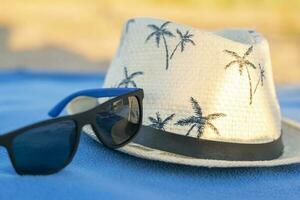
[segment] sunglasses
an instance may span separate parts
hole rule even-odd
[[[37,123],[0,136],[0,145],[5,147],[9,154],[10,159],[16,172],[21,175],[27,174],[30,175],[44,175],[56,173],[65,167],[70,163],[76,152],[78,146],[82,128],[86,125],[91,125],[96,136],[106,147],[113,149],[121,147],[131,141],[138,132],[142,121],[142,108],[143,90],[135,88],[114,88],[104,89],[96,89],[80,91],[70,95],[57,104],[48,114],[52,117],[57,117],[71,101],[83,96],[96,98],[109,97],[113,97],[99,105],[89,110],[77,114],[48,120]]]

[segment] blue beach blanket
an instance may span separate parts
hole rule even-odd
[[[83,136],[77,153],[72,163],[65,169],[59,173],[48,176],[20,176],[15,173],[11,165],[5,149],[0,149],[0,200],[22,199],[26,200],[43,199],[49,200],[60,199],[69,200],[104,199],[207,199],[300,199],[300,165],[296,164],[288,166],[268,168],[244,168],[222,169],[210,169],[198,167],[191,167],[140,159],[105,148],[88,137]],[[103,75],[75,75],[21,71],[1,71],[0,76],[0,133],[4,133],[22,126],[48,118],[46,114],[51,107],[64,96],[77,90],[90,88],[101,87],[103,80]],[[277,86],[278,94],[284,115],[300,122],[300,85]]]

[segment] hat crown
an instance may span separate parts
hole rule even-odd
[[[217,141],[248,143],[260,143],[272,141],[278,138],[281,133],[281,117],[274,86],[268,43],[261,35],[254,31],[243,29],[229,29],[212,32],[204,31],[172,22],[147,18],[130,19],[124,27],[119,48],[112,62],[104,82],[104,87],[136,87],[143,88],[145,92],[144,105],[144,116],[143,125],[149,126],[177,134]]]

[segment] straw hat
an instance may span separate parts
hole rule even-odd
[[[145,93],[143,125],[135,141],[117,150],[142,158],[195,166],[216,167],[242,167],[283,165],[300,162],[300,126],[294,122],[286,119],[282,120],[280,110],[275,91],[268,43],[262,35],[252,30],[242,29],[228,29],[212,32],[206,31],[167,21],[148,18],[139,18],[130,20],[125,24],[119,48],[110,65],[103,87],[136,87],[143,88]],[[69,104],[68,109],[70,113],[78,112],[83,106],[91,101],[85,98],[79,98]],[[86,127],[85,132],[96,139],[91,127]]]

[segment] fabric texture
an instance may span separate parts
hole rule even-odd
[[[268,42],[262,35],[252,30],[242,29],[228,29],[216,31],[207,31],[170,21],[150,18],[135,18],[130,24],[126,23],[124,27],[118,53],[113,58],[104,82],[104,87],[139,87],[145,90],[143,125],[149,126],[172,133],[216,141],[247,143],[264,143],[278,139],[281,133],[281,116],[274,87],[271,61]],[[159,119],[163,121],[168,120],[164,123],[159,123]]]
[[[143,125],[164,131],[185,136],[215,141],[238,143],[269,143],[279,138],[282,132],[284,149],[282,155],[277,159],[266,161],[237,161],[211,160],[187,157],[152,148],[134,141],[119,150],[128,154],[143,158],[196,166],[215,167],[275,166],[300,162],[300,124],[293,123],[281,119],[281,113],[274,87],[271,61],[268,42],[263,36],[254,30],[240,29],[227,29],[216,31],[207,31],[169,21],[150,18],[137,18],[128,21],[124,27],[118,51],[112,61],[106,76],[103,87],[139,87],[144,89]],[[70,104],[69,108],[83,107],[79,100]],[[92,128],[87,126],[84,131],[89,135],[95,138]],[[70,113],[74,113],[73,109],[69,109]]]
[[[27,200],[45,200],[62,199],[66,200],[107,199],[188,199],[264,199],[299,199],[300,193],[300,165],[296,164],[288,166],[265,168],[250,168],[212,169],[197,167],[191,167],[155,161],[140,159],[115,151],[108,150],[87,136],[82,135],[78,151],[72,163],[65,169],[57,174],[42,177],[24,176],[18,176],[14,171],[7,156],[6,151],[2,148],[0,152],[0,200],[18,199]],[[19,72],[0,72],[0,117],[1,121],[0,132],[3,133],[40,120],[46,119],[48,110],[63,97],[77,90],[100,87],[104,76],[90,75],[42,74],[43,73],[18,71]],[[283,115],[300,122],[300,85],[278,87],[279,100],[282,107]]]

